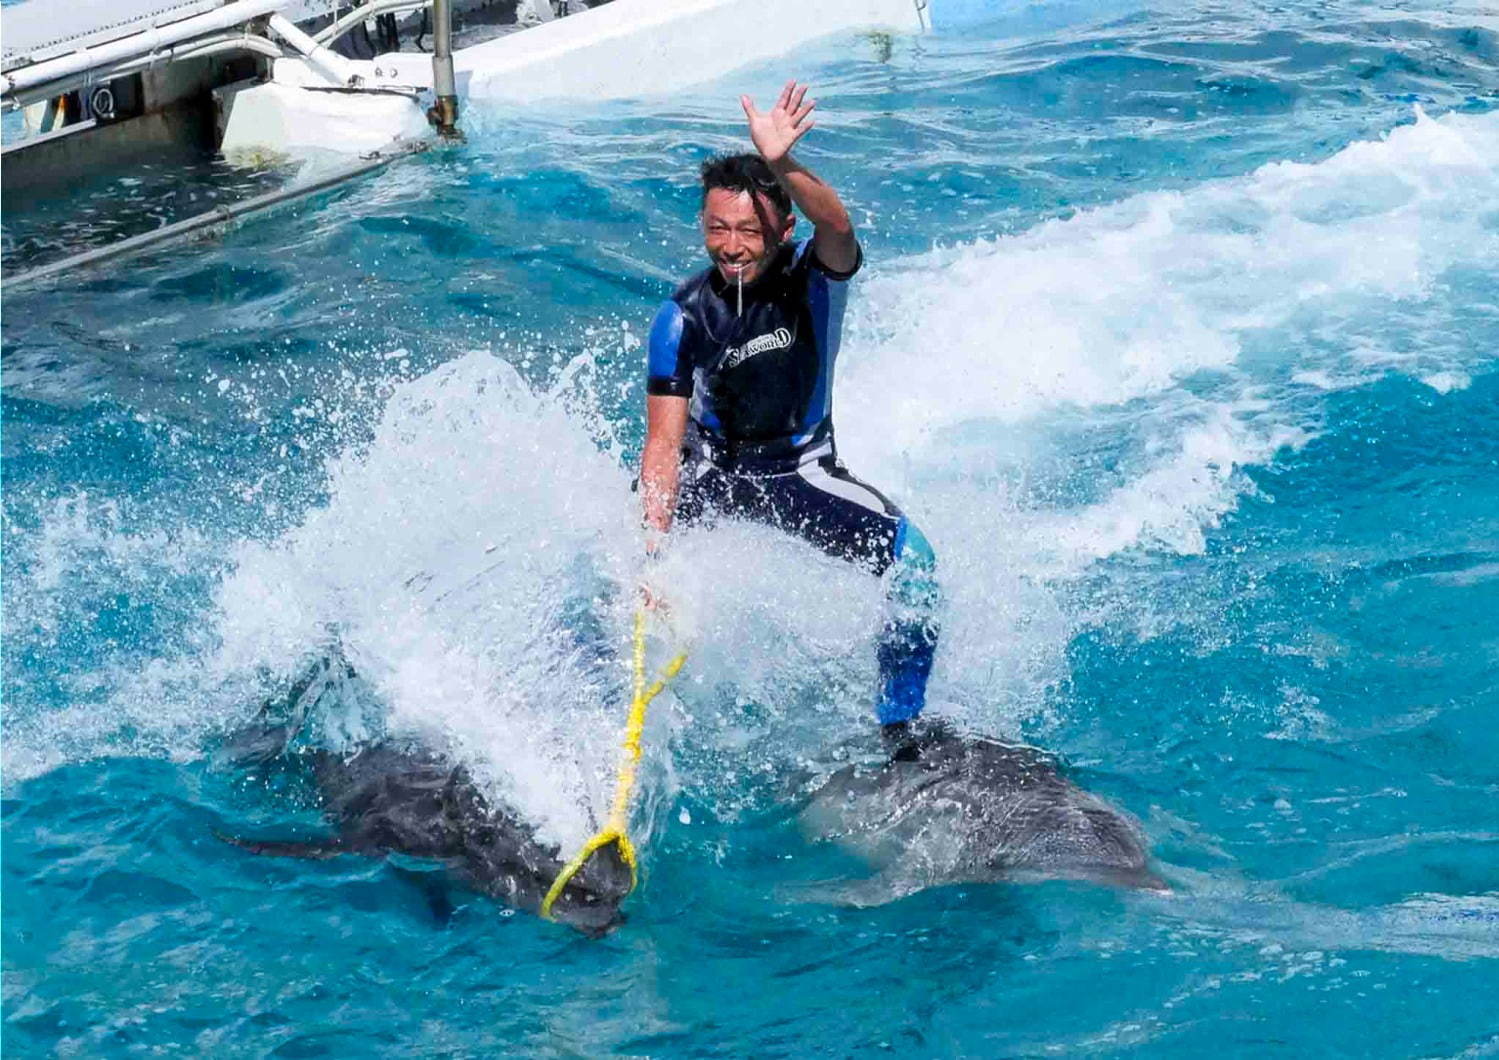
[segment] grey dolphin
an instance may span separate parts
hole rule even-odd
[[[322,858],[348,854],[379,856],[395,853],[440,862],[458,884],[498,899],[512,907],[535,914],[564,865],[558,847],[540,842],[529,824],[490,805],[466,769],[433,752],[381,744],[348,757],[317,750],[297,756],[310,762],[334,835],[305,843],[222,836],[235,845],[258,854]],[[631,875],[614,844],[600,849],[567,884],[552,907],[552,917],[594,937],[607,933],[623,921],[618,907],[632,887]]]
[[[326,838],[303,842],[220,835],[226,842],[258,854],[318,858],[352,854],[370,856],[400,854],[439,862],[458,885],[491,896],[519,910],[536,913],[565,864],[558,846],[539,841],[532,826],[504,807],[491,804],[465,767],[430,749],[383,741],[346,756],[324,750],[288,750],[317,701],[357,679],[349,665],[337,656],[317,662],[292,688],[282,704],[271,703],[262,709],[260,721],[227,741],[219,756],[221,762],[266,764],[276,761],[309,766],[334,833]],[[616,845],[609,844],[597,851],[568,883],[552,906],[551,917],[594,937],[606,934],[624,920],[618,908],[632,887],[632,876]],[[289,708],[289,720],[274,722],[279,708]]]
[[[820,786],[801,815],[802,828],[811,840],[836,842],[880,869],[876,876],[841,892],[841,898],[854,904],[879,904],[937,884],[1054,878],[1077,879],[1127,887],[1166,890],[1167,886],[1150,868],[1143,835],[1135,821],[1062,776],[1053,760],[1038,749],[954,734],[942,726],[924,722],[896,735],[893,753],[873,763],[845,766]]]

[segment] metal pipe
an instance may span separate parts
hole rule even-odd
[[[273,12],[287,0],[237,0],[219,9],[162,26],[150,28],[120,39],[18,69],[0,77],[0,95],[9,97],[21,91],[155,51],[206,34],[227,29]]]
[[[462,139],[456,125],[458,118],[458,106],[452,50],[452,11],[451,0],[433,0],[433,67],[435,103],[428,113],[428,118],[446,140]]]
[[[143,250],[150,247],[192,236],[214,227],[224,228],[239,220],[272,207],[296,201],[384,166],[397,159],[426,149],[430,145],[425,141],[400,141],[353,164],[305,184],[276,190],[230,206],[219,206],[197,216],[122,240],[109,246],[86,251],[15,276],[6,276],[5,283],[8,290]]]
[[[92,69],[30,88],[11,97],[17,106],[24,106],[92,84],[111,80],[166,64],[228,52],[252,52],[273,59],[285,56],[283,49],[269,40],[247,31],[229,36],[190,41],[182,45],[125,61],[109,67]]]
[[[370,0],[314,34],[313,39],[324,45],[330,44],[342,37],[361,23],[380,14],[419,10],[427,6],[425,0]]]
[[[272,14],[268,20],[268,28],[276,35],[305,57],[311,66],[340,86],[357,87],[363,80],[351,62],[323,46],[280,14]]]
[[[182,60],[198,58],[213,54],[232,51],[252,51],[270,58],[284,58],[284,50],[273,42],[257,35],[247,32],[242,35],[222,40],[210,42],[192,42],[191,46],[172,56],[173,60]],[[153,58],[151,65],[159,65],[158,61]]]

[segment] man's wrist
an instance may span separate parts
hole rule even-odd
[[[778,180],[783,180],[787,175],[799,168],[789,150],[774,160],[762,156],[767,166]]]

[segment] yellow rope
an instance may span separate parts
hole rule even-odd
[[[635,887],[638,877],[635,850],[627,835],[629,812],[642,751],[640,743],[644,728],[647,706],[679,672],[687,659],[686,651],[677,655],[650,686],[645,685],[645,647],[646,613],[643,608],[636,612],[633,639],[633,662],[632,703],[625,730],[622,758],[617,776],[614,798],[605,828],[588,840],[579,851],[561,870],[541,904],[541,916],[550,920],[553,905],[570,881],[594,853],[611,842],[616,843],[622,859],[630,871],[630,890]]]

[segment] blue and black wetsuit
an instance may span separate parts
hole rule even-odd
[[[810,240],[783,245],[763,275],[740,294],[712,266],[687,281],[658,312],[649,337],[648,394],[689,399],[689,424],[683,452],[677,518],[690,524],[723,515],[772,524],[831,554],[888,577],[886,617],[878,650],[881,678],[878,718],[885,724],[909,720],[921,711],[938,633],[936,614],[940,595],[935,578],[935,557],[924,536],[888,498],[850,474],[837,458],[831,416],[831,388],[849,282],[856,270],[837,274],[817,260]]]

